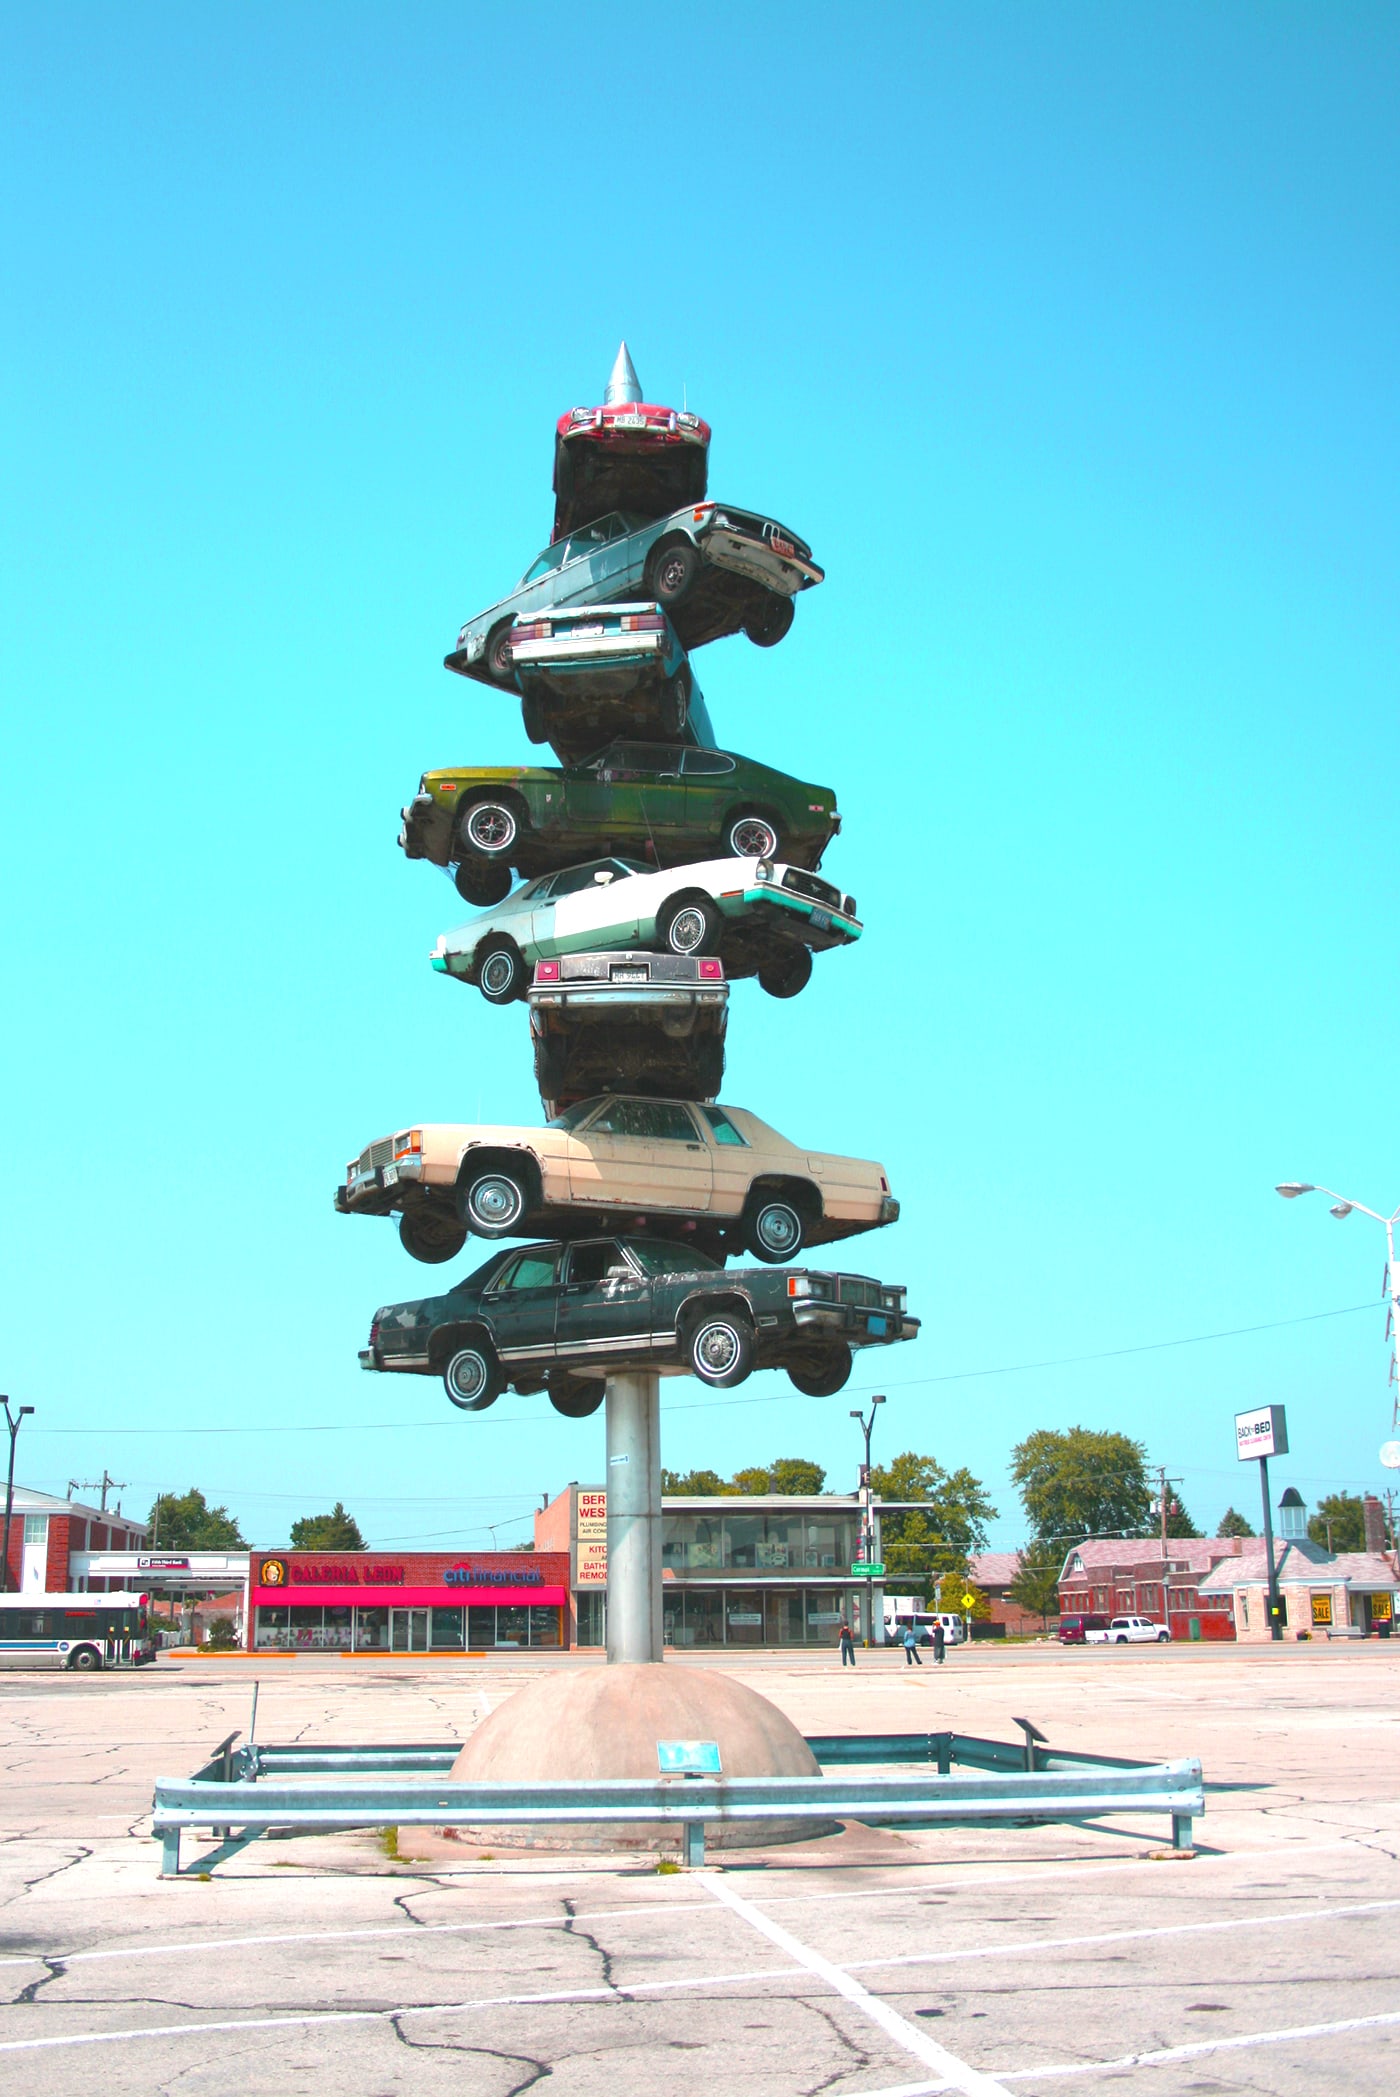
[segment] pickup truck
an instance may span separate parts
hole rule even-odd
[[[1166,1625],[1134,1614],[1113,1617],[1106,1628],[1086,1629],[1084,1640],[1085,1644],[1170,1642],[1171,1632]]]

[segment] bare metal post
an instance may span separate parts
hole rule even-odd
[[[608,1376],[606,1386],[607,1510],[607,1658],[609,1663],[656,1663],[663,1659],[661,1572],[661,1483],[658,1375],[653,1371]]]

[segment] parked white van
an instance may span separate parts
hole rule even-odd
[[[921,1645],[932,1645],[935,1623],[942,1623],[946,1643],[950,1646],[964,1641],[966,1633],[964,1618],[953,1612],[941,1611],[935,1612],[924,1608],[918,1597],[886,1596],[884,1608],[884,1640],[886,1644],[901,1644],[906,1630],[912,1624]]]

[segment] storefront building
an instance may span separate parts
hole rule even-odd
[[[1400,1602],[1400,1573],[1393,1558],[1378,1552],[1330,1553],[1305,1538],[1275,1543],[1275,1576],[1282,1608],[1282,1632],[1286,1641],[1390,1636]],[[1268,1570],[1262,1541],[1250,1540],[1239,1558],[1220,1563],[1202,1585],[1203,1602],[1214,1593],[1232,1602],[1237,1636],[1241,1642],[1267,1642],[1272,1636],[1268,1615]]]
[[[332,1650],[346,1652],[482,1653],[499,1649],[560,1648],[567,1640],[570,1563],[567,1552],[531,1551],[434,1553],[253,1551],[250,1555],[246,1645],[253,1651]]]
[[[662,1541],[663,1620],[665,1644],[683,1649],[834,1644],[843,1616],[862,1637],[867,1585],[849,1569],[860,1560],[861,1504],[855,1496],[667,1496],[663,1500]],[[535,1518],[535,1545],[569,1554],[570,1641],[585,1646],[602,1645],[606,1637],[606,1495],[603,1488],[572,1484]],[[880,1626],[884,1588],[877,1581],[873,1589],[873,1622]]]

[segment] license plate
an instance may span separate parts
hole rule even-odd
[[[770,544],[777,553],[785,557],[792,557],[795,553],[795,544],[783,536],[774,533],[771,537]]]
[[[602,623],[578,625],[571,630],[573,639],[587,639],[604,637],[605,628]]]
[[[832,921],[829,911],[814,907],[810,914],[810,921],[813,927],[820,930],[829,929]]]
[[[641,430],[647,427],[646,418],[641,416],[615,416],[611,426],[618,429]]]
[[[867,1323],[868,1331],[874,1336],[884,1336],[888,1330],[888,1321],[883,1315],[869,1315]]]
[[[399,1171],[396,1165],[391,1164],[382,1167],[382,1183],[385,1188],[391,1187],[397,1183],[399,1176]]]
[[[645,982],[649,980],[649,970],[643,965],[633,967],[615,967],[610,972],[610,980],[624,982]]]

